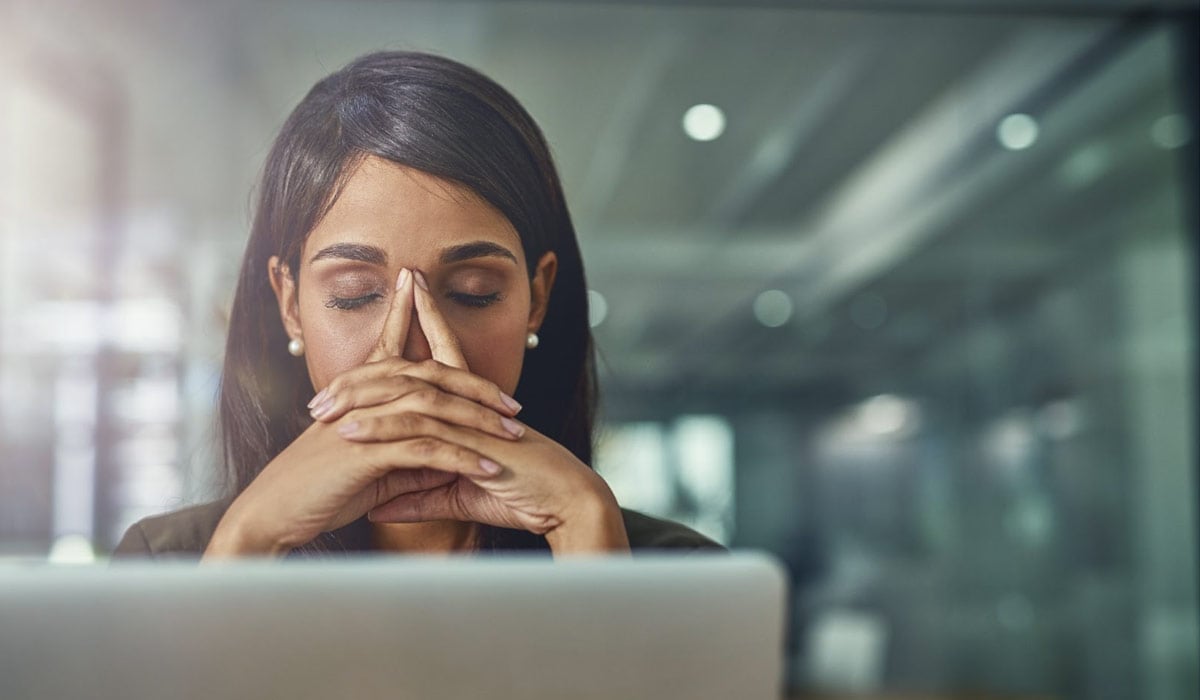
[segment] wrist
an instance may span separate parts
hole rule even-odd
[[[571,510],[562,517],[559,525],[544,535],[554,555],[577,554],[628,553],[630,548],[623,518],[617,501],[605,482],[593,472],[594,481],[592,487],[583,491],[586,495],[580,496],[572,505]]]
[[[291,547],[272,537],[265,535],[264,530],[258,527],[237,508],[236,500],[219,522],[202,557],[203,561],[248,556],[281,557],[290,551]]]

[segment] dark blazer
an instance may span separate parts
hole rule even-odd
[[[113,553],[113,557],[186,558],[198,558],[206,548],[212,535],[232,500],[225,499],[140,520],[128,529]],[[681,524],[648,516],[628,509],[621,509],[631,548],[635,550],[725,550],[721,545]],[[368,549],[362,527],[345,529],[342,539],[350,541],[349,551],[362,551]]]

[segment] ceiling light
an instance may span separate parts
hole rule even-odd
[[[1190,129],[1186,119],[1180,114],[1168,114],[1156,119],[1151,128],[1150,135],[1155,144],[1164,149],[1174,149],[1184,146],[1190,139]]]
[[[1017,113],[1006,116],[997,127],[997,137],[1002,146],[1010,150],[1022,150],[1032,146],[1038,137],[1039,129],[1037,122],[1034,118],[1026,114]]]
[[[784,325],[789,319],[793,311],[793,305],[791,299],[785,292],[778,290],[767,290],[758,295],[753,304],[753,311],[756,318],[762,325],[769,327],[778,327]]]
[[[866,433],[877,436],[894,435],[906,435],[915,429],[919,420],[918,410],[913,402],[891,394],[881,394],[864,401],[858,409],[858,416],[861,427]]]
[[[981,438],[981,446],[984,455],[995,468],[1005,471],[1014,472],[1022,470],[1029,466],[1037,441],[1031,417],[1024,410],[1014,410],[992,422],[983,432]]]
[[[711,141],[719,137],[725,129],[726,119],[722,110],[712,104],[697,104],[688,109],[685,113],[682,122],[685,133],[691,138],[697,141]]]

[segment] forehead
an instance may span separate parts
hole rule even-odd
[[[509,221],[497,210],[464,186],[373,156],[367,156],[349,177],[338,199],[305,242],[302,254],[305,259],[312,252],[336,243],[357,243],[378,246],[388,253],[389,260],[412,266],[429,266],[444,247],[470,242],[488,241],[500,244],[516,255],[521,266],[525,263],[519,237]]]

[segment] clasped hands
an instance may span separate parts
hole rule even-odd
[[[250,553],[279,555],[310,541],[323,532],[337,529],[367,514],[373,522],[403,523],[442,520],[457,520],[525,530],[546,536],[553,553],[628,551],[628,543],[617,501],[601,478],[563,446],[518,421],[519,405],[492,383],[470,372],[454,332],[440,313],[421,273],[401,270],[380,338],[366,363],[338,375],[309,402],[314,423],[274,459],[230,506],[204,556],[208,558]],[[430,346],[432,359],[414,363],[401,358],[415,314]]]

